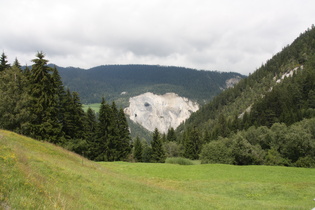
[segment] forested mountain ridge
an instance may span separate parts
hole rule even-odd
[[[243,78],[244,76],[238,73],[196,70],[187,68],[169,66],[147,65],[103,65],[86,70],[69,67],[68,68],[56,67],[60,73],[64,85],[72,90],[77,91],[80,95],[83,103],[99,103],[99,98],[104,97],[109,101],[115,100],[117,104],[121,103],[126,107],[129,98],[135,96],[148,92],[161,95],[169,92],[173,92],[179,95],[201,103],[208,101],[220,92],[227,87],[226,81],[232,78]]]
[[[242,80],[232,88],[226,90],[217,96],[209,103],[205,105],[198,111],[192,114],[190,118],[178,128],[177,134],[182,136],[182,141],[187,144],[193,136],[197,136],[195,145],[199,145],[198,149],[204,162],[215,162],[239,164],[249,164],[302,165],[315,166],[314,152],[315,146],[315,132],[307,124],[314,125],[315,109],[315,28],[313,27],[304,32],[291,44],[275,55],[252,74]]]
[[[209,103],[205,105],[197,112],[193,114],[185,123],[186,126],[196,126],[202,128],[206,128],[211,130],[219,119],[219,115],[224,115],[227,120],[230,120],[241,115],[248,108],[259,101],[264,101],[266,95],[274,93],[277,89],[272,89],[277,86],[281,86],[277,82],[284,74],[298,67],[302,69],[306,65],[306,69],[298,71],[293,75],[313,73],[313,66],[315,50],[315,27],[306,31],[290,45],[283,48],[283,50],[275,55],[252,74],[242,80],[232,88],[226,90],[217,96]],[[280,83],[288,84],[291,78],[287,77]],[[313,86],[305,87],[303,88],[310,91]],[[306,78],[309,84],[313,78]],[[184,129],[182,125],[180,130]]]

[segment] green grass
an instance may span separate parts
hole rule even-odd
[[[98,113],[99,111],[100,105],[102,104],[98,103],[95,103],[91,104],[83,104],[83,110],[86,112],[87,111],[89,107],[93,110],[96,112],[94,113]]]
[[[48,143],[37,141],[6,131],[0,131],[0,209],[312,209],[315,205],[315,169],[260,166],[203,165],[188,165],[112,162],[105,162],[97,163],[89,161],[77,155]]]

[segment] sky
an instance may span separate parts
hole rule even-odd
[[[9,0],[0,0],[0,15],[1,19],[0,34],[0,50],[6,54],[10,63],[17,58],[22,65],[32,65],[32,60],[39,51],[44,52],[49,62],[64,67],[73,66],[87,69],[98,65],[117,64],[145,64],[175,66],[204,70],[231,71],[247,75],[253,72],[284,47],[292,43],[295,39],[315,22],[315,0],[309,0],[144,0]]]

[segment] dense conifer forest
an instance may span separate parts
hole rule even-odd
[[[205,101],[209,101],[216,95],[226,88],[226,80],[237,77],[241,78],[246,77],[238,73],[232,72],[224,72],[197,70],[181,67],[151,65],[102,65],[86,70],[70,67],[66,68],[56,67],[60,73],[63,82],[65,86],[79,93],[83,103],[99,103],[99,98],[105,97],[109,101],[115,101],[121,105],[127,107],[129,98],[147,92],[151,92],[155,94],[164,94],[170,92],[174,92],[183,97],[186,97],[192,100],[197,101],[203,105]]]
[[[104,161],[125,160],[130,153],[132,147],[129,130],[125,115],[122,109],[118,109],[115,103],[109,104],[103,99],[101,102],[100,110],[97,115],[89,108],[86,113],[83,110],[78,93],[64,88],[61,78],[56,68],[47,65],[48,61],[43,53],[40,51],[32,61],[34,63],[31,68],[22,69],[17,59],[12,65],[8,64],[7,57],[4,53],[1,55],[0,72],[0,128],[10,130],[34,138],[34,139],[47,141],[64,147],[91,159],[99,161]]]

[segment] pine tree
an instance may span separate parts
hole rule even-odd
[[[1,98],[0,103],[0,128],[9,130],[24,134],[24,128],[25,124],[29,121],[30,114],[29,109],[29,97],[27,93],[28,81],[26,77],[18,67],[15,66],[8,68],[2,72],[0,72],[1,76],[0,77],[0,94]]]
[[[184,150],[185,148],[184,155],[187,158],[194,159],[198,159],[199,157],[199,153],[201,152],[202,142],[198,132],[196,128],[194,128],[192,129],[187,131],[186,135],[184,136],[186,137],[185,141]]]
[[[162,143],[161,139],[160,134],[157,128],[156,127],[153,134],[153,138],[151,143],[152,149],[152,161],[154,162],[161,163],[165,162],[165,155],[164,151],[162,147]]]
[[[53,69],[47,66],[48,60],[44,59],[44,55],[41,51],[37,54],[37,58],[32,60],[34,63],[32,67],[30,78],[30,85],[29,94],[31,98],[30,105],[30,110],[32,115],[30,123],[28,127],[28,134],[33,137],[37,139],[49,141],[53,143],[60,143],[61,131],[62,125],[58,121],[57,115],[58,111],[57,106],[57,102],[56,98],[58,97],[56,91],[54,81],[51,75]]]
[[[1,72],[10,67],[9,63],[8,65],[7,57],[4,52],[3,52],[0,58],[0,72]]]
[[[94,155],[93,159],[100,161],[108,160],[110,155],[109,151],[110,133],[110,127],[112,123],[111,124],[112,117],[111,119],[112,113],[111,108],[106,102],[104,98],[102,98],[102,100],[99,111],[98,123],[96,133],[96,138],[95,143],[92,148]]]
[[[169,127],[167,134],[167,138],[166,136],[167,141],[172,141],[177,142],[177,139],[175,131],[173,127],[171,127],[170,129]]]
[[[142,162],[142,157],[143,151],[142,144],[139,138],[140,137],[137,137],[134,144],[134,157],[137,162]]]
[[[84,128],[85,132],[86,140],[88,148],[86,152],[86,157],[90,158],[88,159],[93,159],[93,146],[95,145],[96,135],[97,124],[96,115],[94,111],[89,107],[86,113],[85,130]]]
[[[17,67],[17,68],[21,69],[22,67],[19,62],[17,58],[16,58],[13,64],[13,66]]]
[[[118,115],[118,120],[119,136],[119,141],[118,148],[119,154],[118,158],[119,160],[123,160],[127,158],[131,151],[131,140],[129,128],[124,111],[122,110],[124,109],[120,109]]]

